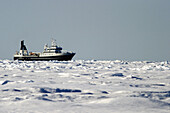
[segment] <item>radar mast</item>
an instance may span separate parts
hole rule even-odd
[[[56,47],[57,46],[56,41],[56,40],[52,38],[52,41],[51,46]]]

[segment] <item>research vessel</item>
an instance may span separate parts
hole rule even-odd
[[[45,43],[44,50],[43,52],[28,52],[28,51],[25,45],[24,44],[24,40],[21,41],[21,45],[20,50],[19,52],[18,50],[14,56],[14,60],[30,61],[47,61],[51,60],[66,61],[71,60],[75,54],[74,52],[64,51],[63,52],[62,47],[58,46],[57,47],[56,40],[53,39],[52,42],[51,46],[49,46],[46,44]]]

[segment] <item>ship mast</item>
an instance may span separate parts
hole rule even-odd
[[[56,41],[56,40],[52,38],[52,42],[51,45],[52,47],[56,47],[57,46]]]

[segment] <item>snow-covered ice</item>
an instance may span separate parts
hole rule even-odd
[[[63,61],[64,62],[54,61],[28,61],[30,62],[22,61],[0,60],[0,113],[20,113],[18,112],[26,113],[96,113],[170,113],[170,64],[168,61],[162,62],[134,61],[122,61],[118,60],[114,61],[83,60]]]

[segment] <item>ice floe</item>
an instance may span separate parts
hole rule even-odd
[[[84,60],[62,61],[63,62],[55,61],[22,61],[4,60],[0,60],[0,110],[2,113],[11,112],[45,112],[43,113],[51,112],[55,112],[59,113],[68,112],[74,113],[85,112],[103,113],[104,112],[109,113],[113,112],[120,113],[124,112],[128,113],[137,112],[143,113],[147,112],[152,113],[158,112],[156,113],[169,113],[170,103],[170,64],[168,61],[162,62],[140,61],[124,61],[118,60],[114,61],[94,60]]]

